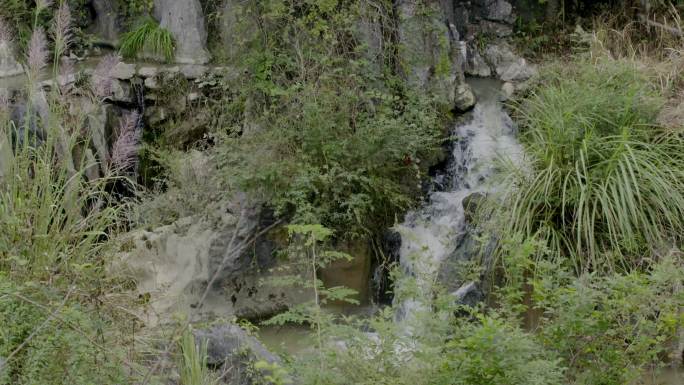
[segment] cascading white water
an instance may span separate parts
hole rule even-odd
[[[439,191],[431,192],[427,205],[420,209],[407,214],[404,222],[396,227],[401,236],[400,262],[407,276],[398,283],[398,290],[411,292],[406,298],[399,298],[402,302],[398,318],[404,320],[427,306],[441,265],[456,249],[463,238],[466,227],[463,200],[469,195],[475,193],[488,193],[496,190],[496,178],[492,178],[500,161],[509,160],[518,164],[522,158],[522,149],[515,138],[515,126],[501,104],[500,83],[494,80],[474,79],[469,81],[476,94],[478,101],[472,113],[472,118],[465,123],[456,125],[451,134],[456,138],[446,172],[447,185]]]

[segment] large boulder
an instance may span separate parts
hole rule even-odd
[[[199,0],[154,0],[154,16],[159,21],[161,26],[169,30],[173,36],[176,44],[175,55],[175,62],[187,64],[205,64],[210,61],[211,57],[206,47],[207,33],[202,7]]]

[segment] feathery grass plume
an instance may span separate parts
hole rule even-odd
[[[46,36],[44,31],[40,26],[33,31],[28,47],[28,61],[29,73],[34,80],[39,73],[47,64],[48,49]]]
[[[67,2],[63,1],[60,5],[54,19],[54,28],[55,52],[55,58],[56,58],[65,52],[71,42],[73,36],[71,31],[72,17],[70,8]]]
[[[53,2],[53,0],[37,0],[36,3],[36,10],[39,12],[52,6]]]
[[[112,169],[121,172],[130,170],[137,165],[139,145],[141,137],[138,127],[138,122],[140,115],[136,112],[132,112],[125,117],[119,129],[118,136],[112,148],[112,156],[110,165]]]
[[[97,97],[104,98],[110,95],[112,91],[112,84],[113,80],[110,74],[115,65],[120,61],[119,55],[109,54],[102,58],[94,70],[92,78],[92,84],[93,92]]]

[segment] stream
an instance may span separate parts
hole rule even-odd
[[[448,163],[444,173],[436,177],[438,187],[431,193],[425,206],[407,214],[404,222],[395,227],[401,235],[400,263],[407,276],[398,285],[400,291],[408,293],[407,298],[400,299],[398,320],[412,321],[413,315],[429,306],[424,299],[431,298],[442,265],[446,263],[454,264],[468,261],[473,255],[455,252],[465,241],[467,229],[464,200],[473,194],[486,194],[497,190],[496,170],[501,161],[509,161],[518,164],[522,161],[523,150],[515,139],[516,127],[501,103],[501,82],[489,79],[470,79],[469,82],[477,97],[477,104],[464,122],[457,123],[451,134],[454,139]],[[474,282],[461,282],[454,295],[461,298],[476,286]]]

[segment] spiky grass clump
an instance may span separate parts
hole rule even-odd
[[[503,205],[507,231],[540,237],[546,241],[552,256],[570,257],[578,270],[628,268],[643,262],[643,257],[679,238],[684,226],[684,165],[681,158],[683,144],[679,138],[661,131],[653,125],[662,104],[650,82],[628,61],[603,60],[593,63],[579,61],[574,69],[556,67],[548,70],[543,81],[517,109],[524,130],[522,140],[531,159],[532,172],[517,171]]]
[[[126,57],[133,58],[146,51],[164,58],[167,62],[172,60],[175,48],[173,37],[168,30],[160,26],[158,22],[148,17],[140,23],[139,27],[123,35],[120,50],[121,54]]]

